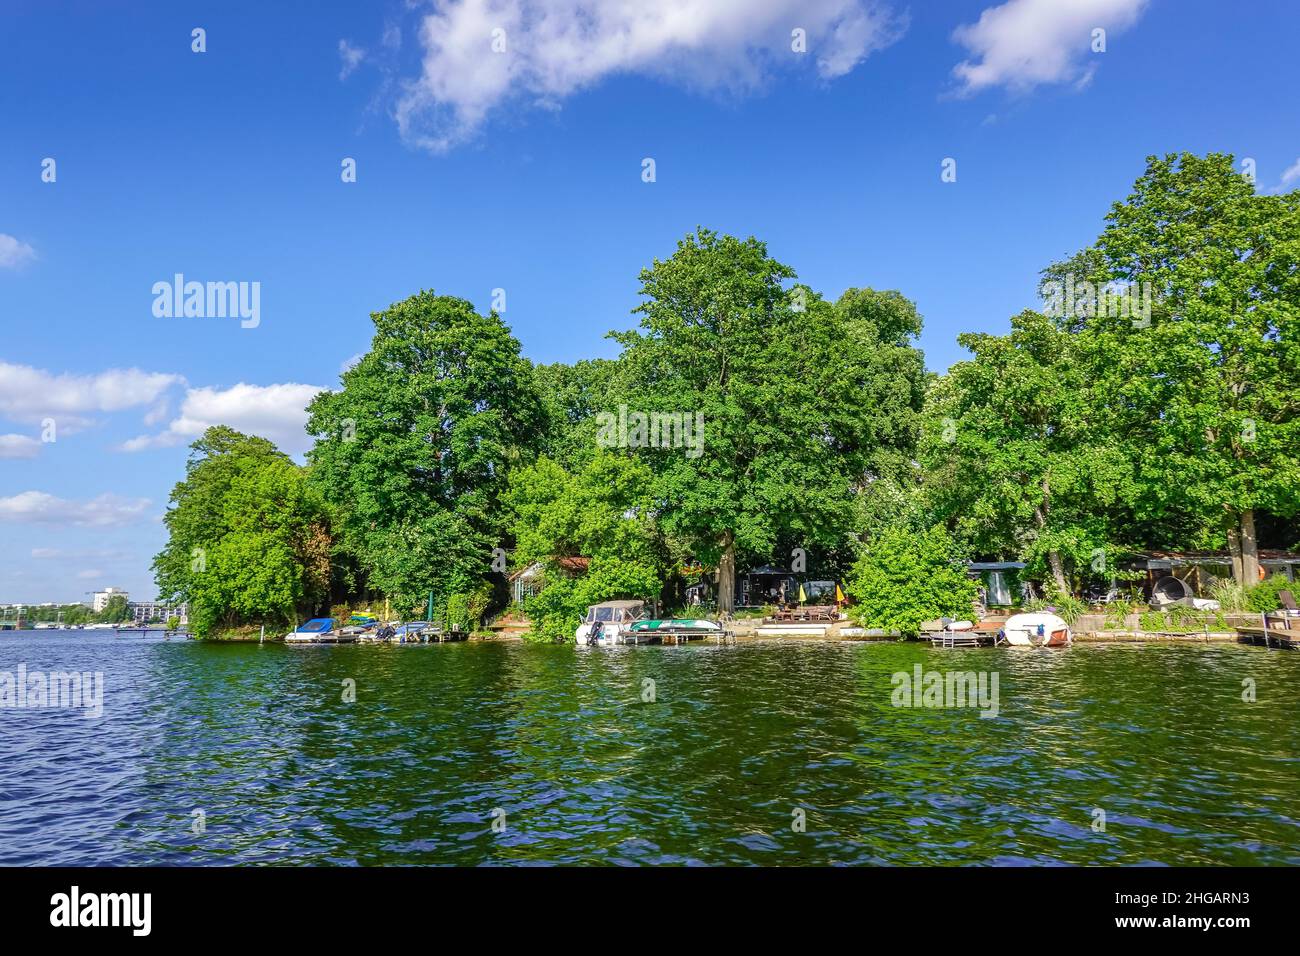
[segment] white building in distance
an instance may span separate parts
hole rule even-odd
[[[121,596],[129,602],[129,596],[128,592],[118,588],[110,586],[101,591],[94,591],[92,597],[92,610],[97,613],[102,612],[111,598]]]

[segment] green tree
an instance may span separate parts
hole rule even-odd
[[[638,449],[653,470],[663,529],[719,571],[719,609],[733,609],[736,555],[770,556],[779,541],[798,541],[803,548],[843,546],[852,534],[858,495],[875,479],[904,470],[911,459],[924,380],[923,364],[912,343],[921,326],[913,305],[898,294],[853,289],[833,306],[802,285],[788,292],[782,285],[795,271],[768,256],[765,244],[700,230],[679,243],[675,255],[642,271],[641,328],[611,335],[623,345],[617,388],[607,397],[642,413],[684,414],[704,424],[701,454],[678,447]]]
[[[153,563],[161,600],[171,603],[189,602],[192,631],[200,639],[226,628],[258,622],[290,625],[329,598],[331,537],[325,505],[307,479],[306,471],[264,439],[245,435],[224,426],[214,426],[192,444],[184,480],[175,486],[164,521],[170,535],[166,546]]]
[[[1089,415],[1095,396],[1089,371],[1079,358],[1078,334],[1065,331],[1040,313],[1027,311],[1013,318],[1009,336],[963,333],[958,342],[973,353],[973,359],[957,363],[930,390],[921,458],[925,468],[925,499],[931,514],[947,522],[959,539],[977,553],[1004,558],[1011,551],[1031,564],[1031,571],[1046,569],[1058,594],[1074,591],[1066,570],[1090,564],[1113,549],[1111,519],[1133,495],[1132,467],[1124,449],[1110,442],[1095,429]]]
[[[545,409],[547,424],[542,452],[568,470],[580,470],[596,451],[596,415],[610,406],[609,396],[617,369],[617,362],[607,359],[579,360],[571,366],[559,363],[535,366],[534,373],[542,403]]]
[[[1142,519],[1156,524],[1191,513],[1229,544],[1237,580],[1253,584],[1258,578],[1257,511],[1286,519],[1300,511],[1300,298],[1300,190],[1280,195],[1261,194],[1234,169],[1232,156],[1217,154],[1200,157],[1186,153],[1150,158],[1130,197],[1112,207],[1096,245],[1049,272],[1081,272],[1074,279],[1149,293],[1151,315],[1089,307],[1087,298],[1063,317],[1067,327],[1084,330],[1085,363],[1096,381],[1098,427],[1134,459],[1142,485]]]
[[[901,528],[890,528],[874,539],[861,555],[848,581],[847,593],[856,600],[852,615],[864,626],[898,632],[906,636],[918,634],[922,623],[944,617],[963,618],[971,615],[978,586],[965,574],[960,552],[950,535],[939,525],[918,534]]]
[[[72,604],[64,607],[62,620],[65,625],[72,626],[79,625],[91,622],[93,618],[90,608],[83,604]]]
[[[471,595],[490,574],[493,549],[503,544],[503,517],[498,501],[511,469],[529,460],[542,439],[545,420],[529,363],[520,356],[519,345],[495,313],[481,317],[466,300],[422,292],[371,316],[376,328],[370,351],[342,377],[343,389],[318,395],[309,408],[308,432],[317,440],[309,455],[314,483],[339,512],[345,549],[356,556],[369,586],[383,592],[407,612],[422,609],[431,590],[442,607],[452,595]]]
[[[126,622],[131,616],[130,611],[126,597],[121,595],[112,595],[107,601],[97,616],[98,620],[103,623],[111,623],[116,624]]]
[[[540,593],[524,603],[538,640],[572,641],[579,618],[588,605],[619,598],[657,598],[662,590],[666,571],[665,550],[655,523],[650,471],[644,463],[624,455],[601,452],[591,458],[581,472],[571,474],[546,457],[512,475],[506,501],[517,546],[514,556],[515,567],[523,568],[537,562],[543,566],[544,584]],[[562,558],[588,558],[586,572],[577,573],[565,567]]]

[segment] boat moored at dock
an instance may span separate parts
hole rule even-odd
[[[355,643],[357,639],[356,633],[345,633],[348,629],[337,628],[334,618],[315,618],[306,622],[284,637],[285,644],[326,644]]]
[[[1071,628],[1064,619],[1054,614],[1045,612],[1030,612],[1013,615],[1007,619],[1001,630],[1002,640],[1010,646],[1050,647],[1061,647],[1070,645],[1073,640]]]
[[[575,633],[576,643],[580,646],[605,646],[634,643],[651,643],[652,634],[633,634],[630,629],[633,623],[645,619],[646,602],[642,600],[613,600],[590,606]]]
[[[706,619],[652,619],[633,622],[628,629],[628,633],[639,638],[644,636],[650,638],[650,642],[674,644],[706,639],[721,640],[727,635],[722,626],[716,622]]]

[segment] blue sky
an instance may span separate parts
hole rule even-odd
[[[0,602],[74,600],[109,583],[151,598],[150,559],[165,539],[160,517],[194,434],[219,419],[302,451],[302,404],[315,388],[336,386],[342,364],[368,346],[371,312],[423,288],[466,297],[486,311],[495,288],[506,290],[505,318],[535,362],[614,355],[604,332],[631,325],[639,270],[697,225],[762,239],[809,284],[832,298],[851,285],[898,289],[919,303],[928,367],[941,372],[960,357],[959,331],[1005,331],[1009,315],[1034,304],[1038,270],[1094,240],[1110,202],[1125,196],[1149,153],[1226,151],[1255,161],[1260,190],[1300,184],[1300,110],[1294,71],[1300,13],[1289,0],[1234,5],[1206,0],[980,0],[905,4],[881,0],[642,0],[636,3],[542,0],[410,4],[6,2],[0,20],[0,317]],[[179,272],[191,280],[260,282],[260,324],[244,329],[236,318],[157,318],[152,287]],[[357,182],[340,181],[343,158],[356,159]],[[957,182],[940,181],[944,158],[957,160]],[[1093,28],[1106,29],[1106,52],[1090,51]],[[792,29],[805,30],[806,53],[792,51]],[[206,51],[193,52],[193,28],[206,30]],[[656,180],[642,182],[644,158],[654,158]],[[55,182],[41,180],[46,157],[55,159]]]

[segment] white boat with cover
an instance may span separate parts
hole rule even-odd
[[[1006,643],[1012,646],[1052,647],[1069,646],[1072,642],[1072,631],[1067,622],[1057,615],[1046,612],[1032,612],[1012,615],[1003,625],[1002,636]]]
[[[642,600],[613,600],[590,606],[575,634],[576,643],[580,646],[605,646],[628,643],[649,643],[651,638],[649,633],[636,634],[631,632],[631,624],[644,619],[646,602]]]

